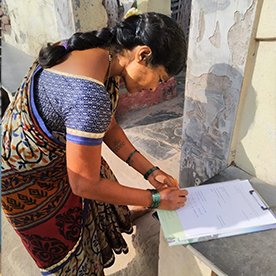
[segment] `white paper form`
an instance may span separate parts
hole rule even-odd
[[[186,188],[189,193],[187,197],[187,201],[184,207],[177,210],[177,212],[187,238],[199,237],[203,235],[209,235],[228,232],[239,229],[253,228],[257,226],[275,223],[275,218],[269,210],[263,210],[262,206],[265,207],[264,203],[250,191],[254,190],[251,185],[247,180],[242,181],[238,180],[225,182],[213,184],[201,185],[200,188],[196,187],[192,187]]]

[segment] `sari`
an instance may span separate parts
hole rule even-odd
[[[34,112],[34,76],[41,68],[36,60],[20,85],[13,100],[8,107],[2,119],[1,167],[2,175],[1,185],[2,189],[2,208],[9,222],[20,237],[23,244],[40,269],[43,275],[65,275],[69,276],[78,275],[104,275],[103,268],[111,266],[114,261],[114,252],[118,254],[122,252],[127,253],[128,249],[121,233],[132,233],[132,228],[130,217],[130,213],[127,206],[119,206],[79,197],[72,192],[69,182],[66,166],[66,159],[65,136],[57,138],[46,132],[42,127],[43,123]],[[110,94],[112,112],[115,112],[118,99],[118,91],[115,81],[109,81],[107,89]],[[102,157],[100,173],[101,177],[117,181],[109,166]]]

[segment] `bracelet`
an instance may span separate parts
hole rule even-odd
[[[146,207],[149,209],[155,209],[159,207],[161,202],[161,197],[159,192],[155,189],[146,189],[149,190],[151,192],[153,201],[151,205],[152,206]]]
[[[139,151],[135,149],[129,156],[126,161],[126,162],[130,167],[130,162],[129,164],[131,157],[132,159],[132,157],[136,152],[139,153]]]
[[[158,170],[159,170],[159,167],[155,166],[154,167],[150,169],[145,173],[144,178],[147,180],[149,176],[153,171]]]

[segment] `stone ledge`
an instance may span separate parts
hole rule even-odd
[[[146,90],[142,92],[132,93],[134,94],[127,93],[123,93],[127,90],[120,92],[117,112],[116,113],[117,116],[125,114],[129,112],[153,105],[154,104],[174,98],[177,94],[177,84],[175,79],[171,78],[170,80],[165,83],[159,85],[155,91]],[[121,89],[124,90],[124,88]]]
[[[183,246],[175,246],[169,247],[161,230],[160,233],[159,258],[159,276],[167,276],[169,268],[175,269],[178,264],[176,274],[181,272],[181,276],[210,276],[210,269],[220,276],[225,275],[233,276],[240,275],[275,275],[276,253],[274,244],[276,233],[275,229],[264,231],[217,239],[210,241],[201,242],[190,244]],[[237,179],[248,179],[254,188],[258,191],[275,213],[276,209],[276,202],[275,195],[276,187],[248,174],[234,165],[229,167],[212,178],[205,182],[205,184],[225,181]],[[190,251],[191,255],[187,254],[187,250]],[[263,264],[260,266],[255,264]]]

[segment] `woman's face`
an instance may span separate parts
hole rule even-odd
[[[150,90],[154,91],[160,83],[167,81],[170,77],[166,72],[164,66],[159,66],[154,68],[146,65],[146,58],[151,52],[141,50],[136,51],[134,49],[134,57],[130,58],[124,67],[121,75],[124,79],[125,85],[129,93],[140,92],[144,90]],[[137,46],[143,48],[148,46]]]

